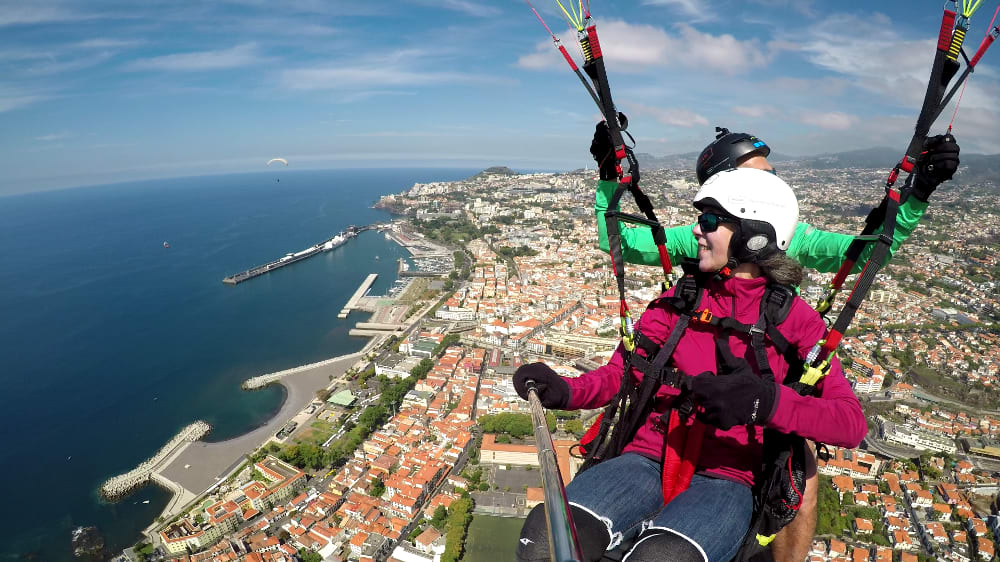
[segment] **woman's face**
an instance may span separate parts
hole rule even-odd
[[[726,266],[730,257],[730,242],[735,232],[734,224],[727,222],[719,222],[715,230],[708,232],[703,232],[702,228],[697,222],[693,228],[693,233],[696,238],[698,246],[698,252],[699,270],[703,272],[716,272]],[[705,213],[712,213],[712,210],[706,210]]]

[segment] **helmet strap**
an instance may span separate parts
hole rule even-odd
[[[733,276],[735,269],[739,266],[740,262],[734,257],[730,257],[726,265],[716,272],[713,278],[716,281],[723,281]]]

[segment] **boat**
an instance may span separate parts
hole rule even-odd
[[[145,500],[141,503],[145,504],[149,504],[150,502],[150,500]]]
[[[166,241],[163,242],[163,247],[166,248],[170,248],[170,244]]]
[[[380,259],[378,255],[376,255],[375,258],[375,260],[379,260]]]

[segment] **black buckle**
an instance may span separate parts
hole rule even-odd
[[[674,401],[680,403],[675,408],[677,409],[680,419],[686,423],[689,418],[694,414],[695,404],[693,399],[690,393],[683,391]]]
[[[669,428],[669,410],[668,412],[655,417],[653,421],[653,429],[658,432],[664,434],[662,435],[667,435]]]

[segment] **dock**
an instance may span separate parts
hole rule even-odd
[[[301,251],[288,254],[276,260],[263,264],[224,278],[222,282],[228,285],[235,285],[253,278],[308,258],[325,251],[329,251],[337,248],[364,231],[378,228],[380,225],[368,225],[359,227],[349,225],[345,230],[330,238],[313,245]]]
[[[367,292],[378,276],[377,272],[368,275],[359,287],[354,293],[340,313],[338,314],[338,318],[347,318],[351,310],[357,306],[358,302]]]

